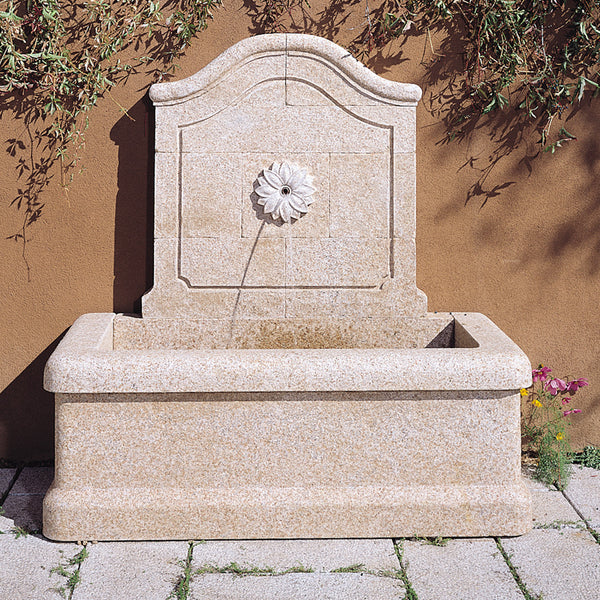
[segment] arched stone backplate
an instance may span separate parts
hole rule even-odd
[[[425,313],[426,300],[415,284],[415,107],[420,95],[419,87],[384,80],[365,68],[340,47],[319,37],[291,34],[262,35],[238,43],[195,75],[183,81],[152,86],[151,95],[156,108],[155,203],[155,286],[143,299],[144,317],[229,317],[268,318],[314,316],[375,316]],[[264,211],[254,190],[258,177],[274,163],[286,162],[308,170],[315,189],[309,211],[287,224]]]

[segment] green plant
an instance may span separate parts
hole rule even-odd
[[[71,600],[75,589],[80,581],[80,570],[82,562],[89,556],[85,545],[78,553],[66,561],[66,564],[60,564],[56,567],[53,567],[50,572],[55,573],[65,578],[65,585],[59,587],[57,590],[61,596],[67,600]]]
[[[362,573],[367,571],[365,565],[362,563],[357,563],[344,567],[340,567],[332,570],[331,573]]]
[[[424,544],[436,546],[441,547],[446,547],[451,538],[446,538],[441,536],[433,537],[419,537],[417,536],[410,539],[413,541],[418,541]]]
[[[17,539],[21,537],[26,537],[30,534],[29,530],[21,526],[14,526],[11,530],[15,537],[15,539]]]
[[[185,560],[179,562],[183,569],[183,571],[175,583],[174,588],[167,600],[185,600],[188,598],[191,579],[192,577],[192,568],[193,550],[195,545],[201,542],[192,542],[189,543]]]
[[[466,132],[465,124],[484,115],[511,107],[525,117],[524,122],[534,123],[540,135],[539,142],[544,150],[553,152],[564,143],[576,138],[562,127],[553,141],[551,131],[553,123],[579,104],[587,91],[597,96],[600,84],[600,2],[594,0],[579,2],[532,0],[516,2],[512,0],[463,0],[459,2],[443,0],[384,0],[371,12],[367,6],[367,23],[352,45],[355,55],[364,56],[396,39],[420,32],[426,35],[438,68],[450,70],[459,77],[453,83],[453,99],[449,100],[449,139],[461,138]],[[439,33],[442,39],[440,52],[435,51],[431,42],[431,32]],[[458,47],[462,53],[462,61],[452,64],[452,47]],[[442,60],[449,64],[440,67]]]
[[[570,472],[571,447],[569,441],[569,417],[582,411],[572,406],[572,397],[580,388],[589,385],[585,378],[569,380],[550,376],[551,369],[540,364],[532,373],[533,383],[530,388],[521,390],[521,396],[526,402],[529,409],[523,411],[522,431],[525,447],[537,454],[538,461],[535,477],[549,485],[554,485],[563,490],[567,485]]]
[[[600,448],[597,448],[591,445],[588,445],[580,452],[573,454],[573,463],[592,468],[600,469]]]
[[[418,600],[418,596],[409,579],[407,569],[407,565],[404,560],[403,549],[403,544],[402,540],[394,540],[394,550],[399,563],[400,568],[395,572],[396,578],[402,581],[405,589],[405,593],[404,600]]]
[[[269,566],[265,567],[249,566],[241,565],[235,562],[232,562],[222,568],[212,564],[207,564],[203,565],[194,571],[194,574],[198,574],[202,575],[209,574],[231,574],[237,576],[278,576],[293,573],[312,573],[314,569],[302,565],[298,565],[287,569],[278,571],[274,568]]]
[[[0,0],[0,94],[5,109],[10,109],[24,124],[22,137],[8,140],[7,152],[16,159],[18,175],[25,183],[10,204],[23,213],[22,227],[8,238],[22,243],[22,253],[29,275],[29,267],[25,252],[28,228],[40,219],[44,206],[40,197],[50,180],[55,160],[60,162],[61,183],[66,190],[79,164],[91,110],[104,95],[113,98],[111,90],[139,69],[150,70],[154,80],[160,80],[174,69],[175,61],[186,49],[195,35],[206,27],[214,9],[221,5],[221,0],[182,0],[167,2],[168,12],[163,12],[159,0],[90,0],[79,3],[69,3],[56,0]]]

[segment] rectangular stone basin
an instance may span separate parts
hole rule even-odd
[[[56,394],[56,476],[44,502],[44,535],[56,540],[301,538],[519,535],[531,528],[530,497],[520,478],[520,388],[530,385],[530,363],[522,351],[485,316],[472,313],[428,313],[425,317],[299,320],[142,319],[114,314],[86,314],[76,321],[46,365],[45,388]]]

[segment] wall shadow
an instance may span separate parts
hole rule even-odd
[[[43,390],[43,373],[46,362],[64,335],[63,333],[33,360],[0,394],[0,429],[2,430],[0,452],[0,457],[9,458],[13,461],[31,461],[51,459],[54,455],[54,395]]]
[[[113,306],[114,312],[141,313],[141,297],[152,285],[153,274],[154,170],[154,113],[149,96],[147,94],[128,110],[128,114],[122,116],[113,127],[109,137],[118,145],[118,188],[115,213],[114,263]]]

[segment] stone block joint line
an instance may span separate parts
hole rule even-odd
[[[516,568],[512,563],[510,557],[503,547],[499,538],[498,537],[494,537],[496,545],[511,573],[519,589],[526,600],[543,600],[541,595],[536,595],[530,592],[521,578]]]
[[[189,596],[189,592],[192,575],[192,568],[193,552],[194,546],[199,542],[189,541],[188,550],[185,560],[181,562],[183,569],[183,571],[176,582],[173,590],[167,600],[187,600]]]
[[[567,501],[572,507],[584,523],[587,530],[592,536],[596,542],[596,543],[600,544],[600,534],[591,526],[589,521],[585,517],[581,511],[578,508],[565,493],[565,490],[559,490]]]
[[[24,467],[20,465],[16,470],[14,475],[8,485],[6,489],[2,495],[0,495],[0,507],[3,505],[16,482],[20,475]],[[0,489],[0,494],[2,491]]]
[[[65,585],[59,587],[57,591],[61,596],[67,600],[72,600],[75,589],[81,580],[80,570],[84,560],[88,557],[87,544],[84,542],[81,550],[68,560],[66,564],[61,564],[51,569],[51,573],[55,573],[65,578]],[[68,567],[73,567],[72,571]]]
[[[405,593],[404,600],[419,600],[416,592],[413,588],[408,577],[407,569],[403,559],[403,553],[402,540],[398,539],[393,539],[394,550],[399,563],[399,579],[403,582],[405,589]]]

